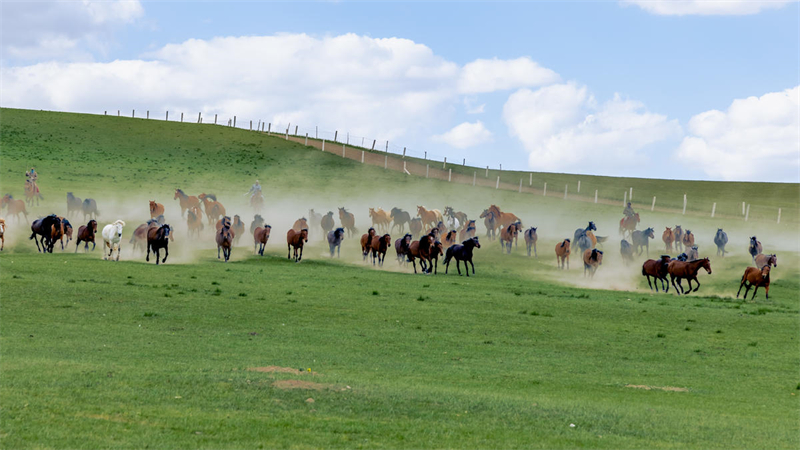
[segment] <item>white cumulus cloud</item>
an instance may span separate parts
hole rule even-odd
[[[432,140],[438,142],[442,142],[452,147],[462,149],[479,145],[490,141],[492,137],[492,133],[487,129],[481,121],[473,123],[465,122],[456,126],[444,134],[433,136]]]
[[[767,1],[745,0],[623,0],[622,4],[633,4],[653,14],[682,16],[687,15],[746,15],[757,14],[763,10],[780,8],[793,0],[771,0]]]
[[[547,86],[537,90],[521,89],[510,96],[503,109],[503,118],[509,129],[510,134],[518,138],[529,153],[529,166],[536,170],[594,173],[609,175],[631,175],[631,168],[649,161],[641,150],[651,144],[680,136],[682,130],[676,120],[670,120],[665,116],[647,111],[642,103],[617,96],[599,105],[586,87],[571,83]]]
[[[712,178],[743,181],[781,181],[796,182],[800,181],[800,96],[800,86],[779,92],[769,93],[762,96],[734,100],[726,111],[712,110],[703,112],[692,117],[688,125],[689,136],[685,137],[675,153],[681,164],[694,166],[702,170]]]
[[[458,88],[461,93],[468,94],[492,92],[499,90],[505,90],[523,87],[535,87],[554,83],[559,81],[559,75],[553,71],[541,66],[526,56],[511,60],[489,59],[479,59],[465,65],[462,70],[458,82]]]

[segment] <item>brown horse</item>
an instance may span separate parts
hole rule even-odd
[[[96,246],[95,238],[97,230],[97,221],[93,219],[88,221],[87,225],[83,225],[79,227],[77,235],[75,252],[77,252],[79,246],[82,241],[85,243],[85,247],[84,251],[87,252],[88,250],[88,243],[90,242],[93,244],[92,251],[94,251]]]
[[[226,216],[226,210],[222,204],[218,202],[214,194],[207,194],[203,193],[197,197],[203,204],[206,216],[207,216],[209,225],[211,224],[221,216]]]
[[[34,239],[36,243],[38,252],[51,253],[56,239],[60,237],[63,225],[59,217],[53,214],[49,215],[49,216],[32,221],[31,228],[32,233],[29,239]]]
[[[509,255],[511,252],[512,244],[514,240],[518,234],[518,228],[515,223],[512,223],[502,229],[500,233],[500,237],[501,251],[506,250]]]
[[[5,225],[5,220],[1,218],[0,219],[0,240],[2,243],[0,246],[0,250],[1,252],[4,248],[4,235],[6,226]]]
[[[419,218],[414,218],[409,221],[409,230],[413,237],[414,236],[421,235],[423,228],[423,224],[421,219]]]
[[[233,223],[232,224],[231,229],[234,234],[234,243],[238,245],[238,243],[245,231],[245,224],[241,219],[239,215],[234,215]]]
[[[448,231],[448,229],[446,225],[443,221],[439,221],[437,224],[438,232],[438,236],[442,236],[445,235]]]
[[[496,223],[498,227],[505,228],[512,224],[519,222],[521,226],[521,219],[515,215],[511,213],[506,213],[501,211],[500,208],[495,205],[491,205],[489,208],[489,211],[494,213]]]
[[[254,230],[253,234],[254,238],[254,252],[262,256],[263,256],[263,252],[269,238],[271,230],[271,225],[266,225],[263,227],[258,227]]]
[[[752,298],[750,299],[754,299],[759,287],[763,286],[766,292],[765,297],[768,299],[770,280],[769,275],[771,267],[767,264],[760,269],[753,267],[746,268],[741,280],[739,289],[737,293],[737,298],[739,297],[742,287],[747,287],[744,297],[745,301],[751,287],[756,286]]]
[[[325,235],[334,229],[335,223],[333,217],[333,212],[329,211],[327,214],[322,217],[320,221],[320,225]]]
[[[231,227],[230,219],[223,222],[222,228],[218,229],[215,235],[215,241],[217,245],[218,253],[218,259],[220,259],[220,248],[222,251],[222,255],[227,263],[230,257],[234,239],[235,237],[235,233]],[[229,219],[227,216],[223,219]]]
[[[144,224],[139,225],[133,232],[132,236],[129,242],[132,246],[132,251],[136,249],[138,244],[142,246],[142,251],[145,251],[147,247],[147,235],[149,228],[154,227],[158,227],[160,226],[156,219],[150,219]]]
[[[665,227],[665,231],[662,234],[662,240],[665,244],[665,252],[672,252],[673,244],[675,241],[675,235],[673,231],[670,227]]]
[[[675,248],[676,251],[682,252],[683,250],[682,244],[683,230],[681,226],[680,225],[676,225],[673,229]]]
[[[160,262],[164,264],[168,256],[168,247],[170,238],[171,228],[167,223],[159,226],[156,222],[154,226],[150,226],[147,230],[147,252],[146,261],[149,262],[149,257],[151,250],[153,253],[156,261],[156,265],[159,265],[160,250],[163,248],[165,252],[165,256]]]
[[[431,236],[434,240],[438,240],[438,239],[440,235],[440,229],[437,227],[433,227],[435,228],[429,229],[427,234]]]
[[[63,233],[60,239],[61,243],[62,250],[64,250],[65,246],[64,238],[66,238],[66,245],[68,246],[69,242],[73,239],[73,228],[70,222],[65,217],[60,217],[62,221],[63,227]]]
[[[360,240],[362,251],[363,261],[365,261],[371,249],[372,238],[376,236],[376,231],[374,228],[370,227],[367,233],[363,235]]]
[[[262,194],[259,190],[250,197],[250,206],[258,213],[262,212],[264,205],[264,199]]]
[[[484,218],[484,224],[487,231],[487,239],[494,239],[496,235],[497,222],[496,217],[494,213],[488,209],[485,209],[478,218]]]
[[[564,269],[566,262],[566,269],[569,270],[569,258],[571,251],[571,243],[570,239],[564,239],[563,241],[555,246],[555,251],[557,259],[557,265],[560,269]]]
[[[151,219],[154,218],[158,217],[159,215],[163,215],[165,211],[165,209],[164,205],[151,200],[150,202],[149,200],[149,208]]]
[[[532,227],[524,232],[524,237],[526,244],[527,249],[527,253],[530,258],[531,254],[531,249],[533,248],[534,257],[538,257],[536,246],[538,239],[537,231],[537,227]]]
[[[181,210],[181,217],[183,217],[185,212],[194,208],[199,208],[200,204],[200,199],[196,196],[190,196],[186,194],[180,189],[176,189],[174,196],[174,200],[178,198]]]
[[[445,255],[445,250],[443,244],[439,241],[435,241],[431,248],[431,253],[429,257],[429,264],[433,265],[434,268],[432,273],[437,274],[438,266],[438,262],[439,256]]]
[[[307,220],[305,217],[301,217],[295,221],[292,227],[292,228],[295,232],[299,232],[303,229],[308,229],[308,225]]]
[[[187,219],[188,233],[190,237],[194,233],[199,237],[200,233],[204,228],[202,217],[202,212],[199,206],[196,206],[189,209],[187,213]]]
[[[468,220],[459,232],[459,240],[463,242],[468,239],[475,237],[476,231],[475,220]]]
[[[348,233],[348,237],[351,237],[358,232],[355,226],[355,219],[354,214],[347,211],[343,206],[339,208],[339,216],[342,227],[346,229]]]
[[[383,231],[387,231],[392,219],[390,214],[380,208],[369,208],[369,215],[372,221],[372,226]]]
[[[687,261],[671,260],[668,265],[668,270],[672,286],[673,286],[678,294],[693,292],[692,291],[691,283],[693,279],[697,285],[694,289],[694,293],[699,289],[700,284],[697,278],[697,274],[701,268],[705,269],[709,275],[712,273],[709,258],[697,259],[699,260]],[[688,279],[688,290],[684,291],[680,281],[683,279]],[[677,286],[675,282],[676,278],[678,281]]]
[[[372,261],[374,266],[377,258],[378,265],[382,267],[385,257],[386,253],[388,249],[391,245],[391,237],[389,234],[385,234],[382,236],[373,236],[370,247],[372,254]]]
[[[8,207],[8,216],[14,215],[17,221],[20,221],[20,214],[24,215],[24,219],[27,223],[27,213],[26,209],[25,202],[21,200],[14,199],[11,194],[7,194],[0,199],[0,209]]]
[[[418,212],[417,214],[420,218],[424,226],[430,226],[435,227],[441,221],[443,221],[443,217],[440,211],[436,210],[437,209],[428,210],[423,206],[418,206]]]
[[[644,262],[642,268],[642,275],[647,277],[648,284],[653,291],[653,287],[651,283],[651,277],[653,278],[653,282],[655,285],[655,290],[658,291],[658,280],[661,280],[662,288],[664,292],[668,292],[669,286],[669,281],[667,280],[668,270],[668,266],[671,259],[669,255],[662,255],[660,260],[656,260],[650,259]]]
[[[216,222],[215,227],[216,231],[218,231],[224,227],[226,227],[231,228],[232,224],[231,219],[229,216],[225,216],[221,218]]]
[[[588,249],[583,253],[584,269],[584,276],[586,276],[588,270],[590,278],[593,278],[594,274],[601,263],[602,265],[603,256],[603,252],[599,250],[595,249]]]
[[[640,217],[638,213],[636,213],[632,216],[626,216],[620,220],[619,231],[620,235],[624,237],[629,236],[635,230],[637,225],[640,221]]]
[[[24,186],[24,191],[26,199],[26,203],[31,206],[33,206],[34,198],[36,201],[36,206],[39,206],[39,199],[43,199],[37,184],[33,181],[27,180]]]
[[[757,267],[762,267],[765,265],[770,265],[777,268],[777,256],[774,254],[767,255],[763,254],[758,254],[754,259]]]
[[[690,248],[694,245],[695,239],[693,233],[689,230],[687,229],[683,234],[681,239],[681,243],[684,247],[685,248]]]
[[[412,262],[415,274],[417,273],[416,266],[416,259],[420,259],[420,266],[423,273],[430,273],[431,268],[426,268],[426,261],[429,261],[434,241],[430,235],[423,235],[420,240],[411,242],[407,255],[410,262]]]
[[[304,242],[308,242],[308,229],[303,229],[297,232],[291,229],[287,232],[287,247],[288,251],[287,255],[287,259],[291,259],[291,255],[292,247],[294,250],[294,256],[295,262],[301,262],[302,257]],[[299,250],[299,256],[297,255]]]
[[[447,232],[444,238],[443,243],[444,247],[447,248],[458,243],[458,233],[454,230],[450,230],[452,231]]]
[[[398,263],[402,265],[406,258],[412,238],[411,234],[406,233],[404,237],[398,238],[395,242],[395,247]]]

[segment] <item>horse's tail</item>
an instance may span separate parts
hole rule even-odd
[[[453,253],[453,247],[448,247],[446,251],[445,260],[444,258],[443,264],[448,264],[451,259],[452,259]]]
[[[600,243],[605,242],[608,238],[608,236],[596,236],[596,239],[598,243]]]

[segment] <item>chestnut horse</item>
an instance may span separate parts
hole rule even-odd
[[[87,252],[88,250],[88,244],[90,241],[93,245],[92,250],[94,252],[96,245],[95,237],[97,232],[97,221],[93,219],[88,221],[87,225],[83,225],[79,227],[77,235],[75,252],[77,252],[79,245],[82,241],[85,243],[85,247],[84,251]]]
[[[416,259],[420,259],[420,266],[423,273],[430,273],[431,267],[426,267],[426,261],[429,261],[432,248],[434,241],[430,235],[423,235],[419,241],[413,241],[409,246],[407,256],[409,261],[412,262],[415,274],[417,273],[416,266]]]
[[[409,230],[413,238],[413,236],[421,235],[423,228],[423,224],[421,219],[419,218],[414,218],[409,221]]]
[[[302,218],[296,220],[293,225],[292,228],[295,232],[299,232],[303,229],[308,229],[308,225],[307,220],[305,217],[300,217]]]
[[[228,220],[223,222],[222,227],[218,229],[215,235],[215,241],[217,245],[218,253],[218,259],[220,259],[220,248],[222,251],[222,255],[227,263],[230,257],[234,239],[235,237],[235,233],[231,227],[230,219]],[[228,219],[228,217],[223,218]]]
[[[271,230],[271,225],[264,225],[264,227],[256,227],[253,233],[254,239],[254,253],[263,256],[264,248],[267,243],[270,236]]]
[[[382,266],[385,260],[385,256],[388,249],[391,245],[391,237],[389,234],[385,234],[382,236],[373,236],[370,247],[372,253],[372,257],[373,267],[375,264],[377,258],[378,266]]]
[[[435,227],[438,223],[443,221],[443,217],[440,211],[435,209],[428,210],[423,206],[417,206],[418,210],[417,214],[420,218],[424,226],[431,226]]]
[[[27,213],[26,209],[25,202],[21,200],[14,199],[11,194],[7,194],[0,199],[0,209],[8,207],[8,216],[14,215],[18,222],[20,219],[19,214],[24,215],[24,219],[27,223]]]
[[[570,239],[564,239],[563,241],[555,246],[555,251],[557,259],[557,265],[560,269],[564,269],[566,262],[566,269],[569,270],[569,258],[571,251],[571,243]]]
[[[705,269],[709,275],[712,273],[710,262],[708,258],[701,259],[690,261],[671,260],[668,265],[668,270],[672,285],[678,294],[693,292],[692,291],[691,283],[693,279],[697,285],[694,289],[694,293],[699,289],[700,284],[697,278],[697,274],[701,268]],[[683,279],[688,279],[688,290],[684,291],[680,281]],[[676,278],[678,281],[677,285],[675,282]]]
[[[196,207],[199,208],[200,204],[199,198],[195,196],[190,196],[186,194],[180,189],[176,189],[174,196],[174,200],[178,198],[181,210],[181,217],[183,217],[185,212],[192,209]]]
[[[739,297],[742,287],[747,287],[744,297],[745,301],[751,287],[756,286],[752,298],[750,299],[754,299],[759,287],[764,286],[766,293],[766,299],[768,299],[770,280],[769,276],[770,270],[770,265],[765,265],[760,269],[753,267],[746,268],[741,280],[739,289],[737,293],[737,298]]]
[[[355,218],[353,214],[347,211],[344,207],[339,207],[339,216],[342,227],[346,229],[348,233],[348,237],[352,237],[358,231],[355,227]]]
[[[519,222],[521,226],[521,219],[515,215],[511,213],[506,213],[501,211],[500,208],[495,205],[490,205],[489,210],[494,213],[496,224],[498,227],[505,228],[512,224]]]
[[[206,216],[207,216],[209,225],[211,224],[221,216],[226,216],[226,210],[222,204],[218,202],[214,194],[207,194],[203,193],[197,197],[203,204]]]
[[[637,225],[640,221],[640,217],[638,213],[636,213],[632,216],[626,216],[620,220],[619,232],[622,237],[630,236],[633,231],[635,230]]]
[[[662,234],[662,240],[665,245],[665,252],[672,252],[673,246],[674,241],[675,243],[675,235],[670,227],[665,227],[665,231]]]
[[[651,283],[651,277],[653,278],[653,282],[655,285],[655,290],[658,291],[658,280],[661,280],[662,288],[664,292],[668,292],[669,286],[669,281],[667,280],[668,270],[668,266],[671,259],[669,255],[662,255],[660,260],[656,260],[650,259],[644,262],[642,268],[642,275],[647,277],[648,284],[653,291],[653,286]]]
[[[447,232],[445,236],[443,241],[443,245],[447,248],[457,244],[457,237],[458,233],[454,230],[450,230],[452,231]]]
[[[151,219],[164,214],[165,210],[164,205],[156,202],[157,201],[149,201],[149,208]]]
[[[60,217],[62,221],[63,227],[63,233],[60,239],[61,243],[62,250],[64,250],[65,246],[64,238],[66,238],[66,242],[67,246],[73,237],[73,228],[70,222],[65,217]]]
[[[373,237],[376,235],[376,230],[370,226],[367,233],[362,236],[360,242],[362,250],[363,261],[366,261],[368,255],[370,251]]]
[[[762,267],[765,265],[770,265],[777,268],[777,256],[774,254],[767,255],[763,254],[758,254],[754,259],[757,267]]]
[[[165,253],[164,257],[160,262],[164,264],[168,256],[168,251],[169,239],[171,231],[171,227],[167,224],[151,226],[147,230],[147,253],[146,260],[148,263],[151,250],[155,257],[156,265],[159,265],[160,252],[163,247]]]
[[[132,236],[129,242],[132,246],[132,251],[136,249],[138,244],[142,246],[142,251],[145,251],[147,247],[147,232],[151,226],[156,228],[160,226],[156,219],[150,219],[144,224],[139,225],[133,232]]]
[[[532,227],[524,232],[524,237],[526,244],[527,250],[527,254],[530,258],[531,254],[531,250],[533,247],[534,257],[538,257],[536,246],[538,239],[537,231],[537,227]]]
[[[485,209],[478,218],[484,218],[484,224],[487,231],[486,237],[489,239],[494,239],[496,235],[497,222],[495,214],[491,210]]]
[[[689,230],[687,229],[683,234],[681,240],[682,245],[686,248],[690,248],[694,245],[695,239],[693,233]]]
[[[372,221],[372,226],[384,231],[387,231],[392,220],[390,214],[380,208],[369,208],[369,215]]]
[[[294,251],[294,258],[296,263],[301,261],[303,252],[304,242],[308,242],[308,229],[303,229],[297,232],[291,229],[287,233],[287,259],[292,259],[291,252],[293,247]],[[297,255],[299,250],[299,256]]]
[[[601,263],[602,265],[603,257],[603,252],[599,250],[595,249],[588,249],[583,253],[584,269],[584,277],[588,271],[590,278],[593,278],[594,274]]]
[[[507,254],[511,254],[512,244],[514,240],[518,234],[518,229],[516,223],[512,223],[502,229],[500,233],[500,238],[501,250],[507,250]]]
[[[190,237],[194,233],[199,237],[200,233],[204,228],[202,217],[202,212],[198,206],[190,208],[187,212],[187,219],[188,233]]]

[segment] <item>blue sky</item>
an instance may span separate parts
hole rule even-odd
[[[459,3],[415,3],[111,2],[87,12],[85,3],[3,3],[2,106],[103,113],[102,108],[203,111],[277,123],[293,118],[302,125],[390,140],[393,148],[407,146],[411,151],[496,167],[647,177],[800,182],[800,136],[797,107],[800,78],[800,9],[797,2],[711,4],[690,2],[677,6],[652,2],[645,4],[601,2]],[[487,60],[473,86],[454,88],[475,61]],[[176,84],[159,96],[123,95],[159,82]],[[200,71],[209,71],[208,79],[232,86],[208,94]],[[56,88],[41,89],[51,79],[84,96],[71,96]],[[301,61],[321,53],[324,64],[287,64],[287,59]],[[260,73],[281,84],[253,89]],[[282,39],[263,41],[246,38],[304,35],[311,40]],[[422,82],[403,69],[418,65],[426,74]],[[369,61],[376,57],[387,64],[373,73]],[[196,61],[223,54],[225,62]],[[386,42],[395,37],[420,48]],[[754,156],[766,164],[756,169],[749,162]],[[121,62],[137,76],[125,78]],[[184,85],[174,80],[178,73],[188,78]],[[352,105],[341,110],[333,102]],[[170,94],[186,89],[177,99]],[[221,44],[221,36],[234,39]],[[350,34],[354,39],[335,39]]]

